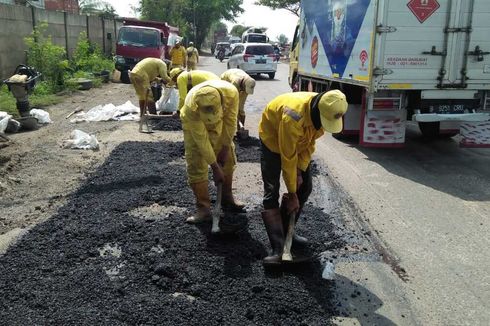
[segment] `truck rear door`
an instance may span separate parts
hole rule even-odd
[[[472,32],[468,35],[469,37],[466,55],[462,54],[467,62],[467,84],[472,88],[477,85],[488,84],[490,77],[490,1],[486,0],[474,0],[472,1],[466,1],[466,7],[462,13],[463,17],[466,21],[462,22],[471,26]],[[474,2],[473,9],[471,3]]]
[[[378,88],[439,89],[453,89],[478,88],[486,80],[490,79],[490,56],[485,52],[490,52],[490,0],[421,0],[401,1],[386,1],[380,0],[378,8],[378,31],[376,43],[377,53],[376,64],[377,68],[374,72]]]

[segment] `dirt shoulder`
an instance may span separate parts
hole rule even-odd
[[[125,84],[106,84],[99,88],[77,92],[68,97],[61,103],[47,109],[53,122],[35,131],[9,135],[11,141],[8,146],[0,149],[0,222],[0,235],[18,228],[27,229],[51,216],[64,202],[65,197],[76,189],[86,179],[87,175],[103,162],[114,148],[124,141],[135,140],[156,141],[165,137],[165,133],[161,132],[149,135],[139,133],[137,122],[105,122],[72,124],[66,116],[78,107],[86,111],[97,105],[112,103],[116,105],[122,104],[128,100],[137,103],[132,86]],[[62,149],[61,145],[62,141],[70,138],[70,134],[76,128],[95,135],[101,145],[99,151]]]

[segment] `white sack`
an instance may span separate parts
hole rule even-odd
[[[76,129],[71,132],[71,139],[63,141],[63,148],[80,149],[99,149],[99,144],[95,136],[96,135],[90,135],[80,130]]]
[[[108,121],[112,120],[119,121],[125,120],[138,121],[139,119],[139,108],[134,105],[128,100],[127,102],[121,105],[117,106],[111,103],[104,105],[99,105],[90,109],[88,112],[81,112],[75,115],[74,119],[70,121],[71,123],[86,122]]]
[[[177,110],[178,105],[179,101],[179,94],[177,89],[172,87],[165,87],[162,96],[156,103],[157,110],[163,112],[176,112]]]
[[[40,109],[33,109],[31,110],[30,111],[30,115],[36,118],[40,124],[45,124],[52,123],[52,121],[48,112],[45,111]]]

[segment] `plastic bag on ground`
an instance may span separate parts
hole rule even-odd
[[[33,109],[31,110],[30,111],[30,115],[36,118],[40,124],[45,124],[52,123],[52,121],[48,112],[45,111],[40,109]]]
[[[167,113],[175,112],[177,111],[177,107],[179,102],[179,94],[177,89],[172,87],[165,87],[163,93],[161,97],[156,103],[157,110],[161,112],[169,112]]]
[[[9,122],[12,117],[11,115],[5,114],[7,115],[0,116],[0,133],[4,133],[7,128]]]
[[[134,105],[128,100],[127,102],[121,105],[117,106],[111,103],[104,105],[99,105],[90,109],[88,112],[81,112],[75,115],[75,117],[70,121],[71,123],[86,122],[108,121],[112,120],[121,121],[139,121],[139,108]]]
[[[91,135],[80,130],[76,129],[71,132],[71,139],[63,141],[63,148],[80,149],[85,149],[83,150],[92,149],[99,149],[99,143],[95,136],[96,135]]]

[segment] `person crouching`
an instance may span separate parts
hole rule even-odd
[[[187,219],[187,223],[195,223],[210,222],[212,218],[210,204],[210,198],[208,190],[208,166],[212,168],[214,184],[223,184],[222,208],[238,212],[243,211],[244,205],[236,201],[232,193],[232,186],[233,174],[236,164],[236,156],[233,140],[236,130],[236,126],[238,106],[238,92],[232,84],[221,80],[210,80],[193,87],[187,95],[180,113],[183,129],[188,182],[193,191],[196,201],[196,213]]]

